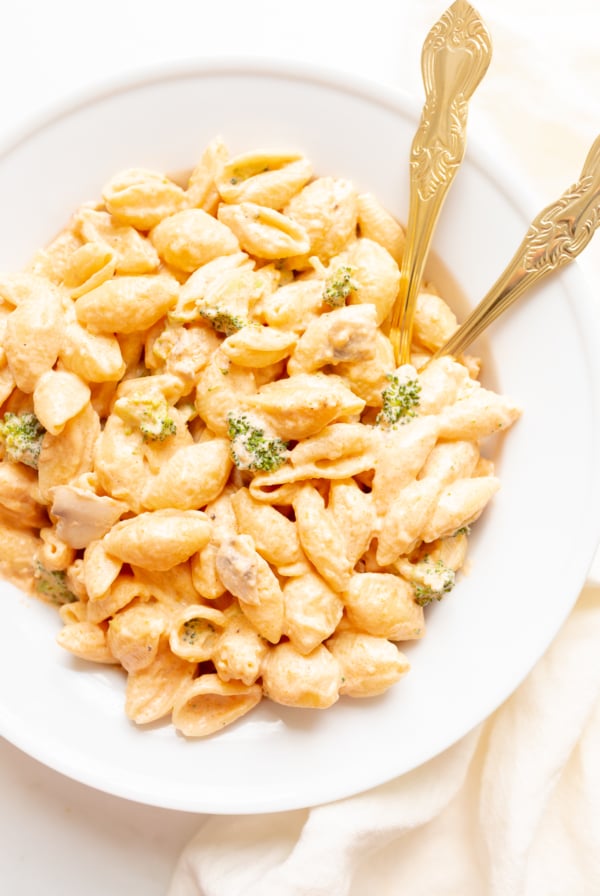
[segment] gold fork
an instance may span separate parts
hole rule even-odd
[[[434,354],[434,358],[447,354],[458,355],[494,320],[528,289],[551,272],[571,262],[587,245],[600,222],[600,137],[598,135],[587,155],[579,180],[564,192],[558,200],[545,208],[534,218],[525,236],[507,267],[482,300],[446,344]]]
[[[439,212],[465,152],[468,102],[487,69],[491,58],[491,39],[477,11],[465,0],[456,0],[429,32],[422,50],[421,65],[426,97],[419,126],[412,143],[410,162],[410,200],[406,243],[402,262],[399,294],[391,314],[389,333],[397,364],[409,362],[414,308],[429,247]]]

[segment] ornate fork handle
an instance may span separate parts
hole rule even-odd
[[[586,158],[579,181],[568,189],[558,200],[545,208],[535,217],[518,249],[505,270],[474,310],[452,337],[433,357],[449,354],[457,355],[464,351],[479,334],[529,288],[551,272],[569,263],[587,246],[600,222],[600,135],[595,141]]]
[[[410,162],[410,199],[406,246],[402,264],[399,294],[392,313],[389,333],[398,363],[409,361],[414,307],[429,247],[439,212],[465,152],[468,102],[487,69],[491,58],[491,42],[487,31],[476,11],[466,0],[456,0],[429,32],[422,50],[422,71],[426,97],[419,126],[412,143]]]
[[[411,175],[420,200],[426,201],[447,190],[464,156],[469,101],[487,69],[491,58],[491,44],[489,35],[476,11],[464,0],[457,0],[431,29],[422,50],[422,71],[426,97],[420,123],[411,147]]]

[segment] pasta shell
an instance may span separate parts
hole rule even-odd
[[[135,604],[115,615],[109,622],[107,636],[107,643],[112,654],[128,672],[138,671],[151,665],[157,656],[160,640],[167,627],[166,615],[157,604]]]
[[[415,479],[423,467],[436,442],[439,431],[439,423],[435,417],[422,417],[411,421],[409,425],[401,426],[397,429],[381,432],[376,452],[375,472],[372,487],[372,494],[378,515],[384,515],[398,493]]]
[[[350,181],[328,177],[320,177],[310,183],[294,196],[285,208],[285,213],[305,231],[309,244],[308,248],[296,254],[316,255],[323,263],[341,251],[356,234],[357,212],[356,192]],[[295,258],[292,262],[294,267],[308,267],[307,260]]]
[[[403,228],[389,212],[383,208],[376,198],[370,193],[363,193],[357,196],[358,224],[361,237],[370,239],[385,248],[399,266],[402,261],[406,237]]]
[[[273,327],[291,331],[299,335],[303,333],[311,321],[315,319],[322,308],[323,302],[323,284],[322,280],[298,280],[282,285],[261,302],[259,319]]]
[[[160,640],[156,655],[149,665],[131,672],[127,680],[125,708],[128,717],[138,724],[145,724],[158,720],[172,711],[179,693],[191,680],[196,666],[173,654],[170,650],[167,637],[163,636]]]
[[[81,659],[101,663],[117,663],[107,644],[106,631],[102,627],[94,623],[86,621],[79,621],[65,625],[58,635],[57,640],[59,645]]]
[[[2,551],[0,555],[0,576],[11,581],[18,587],[26,591],[32,591],[34,585],[33,570],[35,554],[40,544],[38,536],[30,529],[17,529],[11,524],[4,521],[0,512],[0,537],[2,545]]]
[[[310,571],[303,575],[289,579],[284,586],[283,590],[285,610],[285,618],[284,629],[291,642],[298,651],[306,656],[334,632],[342,616],[344,605],[339,597],[325,582],[321,577]]]
[[[458,479],[447,487],[440,495],[436,508],[423,532],[423,540],[428,542],[451,535],[459,529],[469,525],[478,518],[487,504],[500,487],[500,481],[495,476],[482,476],[470,479]]]
[[[39,528],[47,524],[48,520],[45,510],[42,505],[35,471],[26,465],[18,463],[0,463],[0,506],[4,520],[19,528]]]
[[[140,230],[149,230],[154,227],[164,218],[186,207],[187,201],[184,191],[172,181],[162,174],[148,169],[134,168],[119,173],[108,182],[102,192],[107,210],[119,224],[130,225]]]
[[[290,565],[301,560],[301,551],[296,526],[280,512],[253,499],[246,489],[240,489],[230,498],[240,533],[252,536],[256,550],[268,562],[276,566]]]
[[[419,405],[420,413],[426,415],[439,413],[445,406],[454,403],[459,392],[467,383],[469,376],[467,369],[453,359],[447,356],[442,357],[429,363],[419,374],[419,383],[421,387]],[[459,438],[465,438],[462,433]]]
[[[246,618],[239,608],[234,605],[226,611],[226,626],[218,638],[212,654],[212,660],[221,681],[240,680],[246,685],[254,684],[261,673],[262,663],[269,649],[266,641],[256,630]]]
[[[210,660],[218,639],[225,626],[226,618],[222,612],[216,609],[200,605],[189,605],[172,620],[169,638],[169,643],[172,652],[188,661],[202,662]]]
[[[127,334],[147,329],[159,320],[176,302],[178,294],[178,284],[172,277],[165,275],[143,275],[139,276],[125,276],[112,279],[83,295],[76,303],[76,313],[78,321],[95,333],[109,333],[118,332]]]
[[[222,344],[222,351],[235,363],[243,367],[260,368],[267,367],[289,356],[296,346],[297,338],[294,334],[266,326],[267,327],[245,327],[228,337]]]
[[[38,479],[40,492],[44,501],[51,504],[51,490],[54,486],[66,484],[92,469],[93,463],[93,455],[97,440],[100,434],[100,419],[89,402],[78,414],[67,421],[60,433],[53,435],[48,432],[43,437],[38,467]]]
[[[169,319],[176,323],[188,323],[198,319],[199,308],[210,288],[221,280],[223,274],[234,269],[253,270],[255,263],[243,252],[234,252],[227,255],[218,257],[197,268],[182,286],[175,308],[169,312]]]
[[[342,631],[326,642],[327,648],[339,662],[342,674],[340,694],[356,698],[372,697],[384,692],[406,674],[410,668],[407,658],[398,650],[397,646],[387,639],[353,631]]]
[[[325,427],[317,434],[298,443],[290,453],[290,462],[297,471],[303,470],[303,478],[311,477],[337,479],[346,477],[340,475],[341,461],[359,461],[355,466],[355,473],[370,469],[375,466],[380,444],[380,433],[359,423],[332,423]]]
[[[149,589],[138,582],[131,574],[120,574],[116,579],[107,592],[98,598],[87,603],[87,619],[91,622],[103,622],[114,616],[129,605],[140,600],[145,601],[150,597]]]
[[[178,450],[165,462],[156,476],[147,483],[142,496],[142,505],[152,510],[175,508],[181,510],[192,510],[201,508],[220,494],[227,480],[232,467],[228,439],[215,438],[208,441],[193,444]]]
[[[117,382],[124,375],[126,367],[117,338],[111,333],[97,334],[91,333],[77,322],[73,306],[72,318],[68,315],[59,352],[59,358],[64,367],[89,383]]]
[[[108,245],[97,242],[91,242],[85,244],[75,251],[70,259],[64,275],[64,285],[68,287],[72,297],[76,298],[96,287],[112,277],[116,269],[116,255]]]
[[[79,234],[87,243],[102,243],[113,251],[115,258],[115,273],[120,274],[138,275],[153,272],[158,268],[160,261],[158,254],[150,242],[132,226],[117,224],[112,216],[106,212],[83,207],[75,217],[75,225]]]
[[[251,255],[264,259],[280,259],[308,252],[310,243],[307,233],[300,224],[276,210],[250,202],[243,202],[238,205],[220,205],[218,212],[219,221],[228,226],[238,238],[240,246]]]
[[[305,553],[331,589],[337,592],[344,591],[348,586],[352,572],[352,565],[346,554],[344,537],[333,516],[325,508],[323,499],[317,490],[309,485],[305,485],[298,492],[293,502],[300,541]]]
[[[226,202],[233,203],[247,201],[280,210],[308,181],[312,174],[312,167],[309,161],[299,153],[281,153],[270,151],[256,151],[237,156],[227,161],[221,169],[216,179],[216,184],[221,196]]]
[[[361,412],[364,407],[364,402],[356,396],[336,377],[319,374],[301,374],[279,380],[265,385],[254,395],[246,399],[247,405],[266,417],[271,427],[280,438],[299,440],[319,432],[323,427],[335,420],[350,416]]]
[[[413,321],[413,337],[416,342],[433,352],[434,352],[447,342],[457,329],[458,323],[455,315],[445,301],[433,294],[422,292],[417,296]]]
[[[293,375],[301,372],[310,373],[327,365],[336,365],[343,362],[370,361],[375,357],[375,339],[377,330],[375,309],[371,304],[357,307],[349,306],[333,310],[316,318],[308,324],[296,347],[288,364],[288,374]]]
[[[453,404],[445,407],[439,415],[440,427],[440,437],[448,439],[462,439],[478,441],[507,428],[521,416],[521,408],[510,397],[497,394],[487,390],[475,383],[470,393]]]
[[[174,267],[186,272],[191,272],[218,257],[237,252],[239,248],[238,241],[230,228],[201,209],[196,208],[180,211],[163,220],[150,234],[150,238],[161,258]]]
[[[353,566],[357,563],[361,556],[367,551],[376,528],[376,517],[373,499],[371,494],[363,492],[354,479],[344,479],[331,482],[329,496],[328,508],[343,535],[345,543],[345,552]]]
[[[122,562],[113,556],[108,555],[102,540],[96,540],[87,545],[83,557],[83,574],[87,595],[90,601],[97,601],[105,596],[119,575],[122,567]]]
[[[82,245],[82,241],[78,235],[68,228],[62,233],[45,248],[37,252],[31,261],[30,268],[32,274],[46,279],[58,286],[62,284],[72,254]]]
[[[394,498],[383,520],[378,534],[377,561],[380,566],[384,567],[394,562],[400,555],[408,553],[415,547],[418,540],[422,539],[424,530],[428,531],[431,518],[435,511],[440,495],[441,487],[435,479],[428,478],[415,481],[404,487]],[[454,530],[461,524],[457,524]]]
[[[342,596],[349,621],[355,629],[371,635],[397,641],[422,638],[424,632],[424,619],[423,608],[414,602],[412,586],[400,577],[386,573],[359,573],[353,575],[347,589]]]
[[[110,414],[95,446],[94,467],[99,487],[114,499],[125,502],[133,511],[138,512],[142,509],[141,500],[142,491],[147,481],[148,475],[142,449],[143,439],[141,433],[130,430],[123,420],[116,414]]]
[[[60,433],[64,428],[67,422],[81,412],[88,403],[91,395],[90,387],[79,377],[75,374],[67,371],[50,370],[41,375],[33,392],[34,412],[43,427],[54,436]]]
[[[337,660],[322,644],[306,655],[302,654],[289,642],[284,642],[269,650],[262,667],[264,693],[273,701],[290,706],[325,709],[334,704],[338,699],[341,680],[341,669]]]
[[[34,299],[41,294],[44,296],[43,304],[45,304],[58,296],[58,291],[54,289],[48,278],[40,274],[28,273],[15,273],[11,274],[0,274],[0,302],[12,309],[27,301]],[[65,250],[65,257],[70,257],[73,248],[70,239],[66,241],[71,251]],[[76,241],[76,247],[81,246],[80,241]],[[49,299],[45,296],[49,292]]]
[[[350,266],[355,289],[350,292],[348,299],[349,304],[368,304],[375,306],[377,325],[381,325],[389,315],[398,294],[400,283],[400,271],[398,265],[386,249],[369,239],[360,238],[340,257],[333,260],[331,266],[341,263]]]
[[[52,571],[64,571],[75,561],[76,553],[73,548],[60,538],[54,527],[50,526],[43,526],[40,530],[40,536],[42,544],[37,554],[37,559],[42,566],[47,570]]]
[[[231,681],[223,683],[216,674],[208,674],[198,677],[179,693],[173,709],[173,723],[178,730],[188,737],[200,737],[209,735],[219,731],[247,713],[259,703],[262,697],[262,691],[259,685],[247,686],[240,682]]]
[[[342,362],[336,366],[336,373],[348,384],[352,391],[365,401],[367,405],[380,408],[382,404],[382,393],[385,387],[389,385],[388,375],[395,367],[395,360],[390,340],[378,329],[374,341],[374,356],[371,360],[363,361]]]
[[[38,293],[24,299],[7,317],[4,339],[4,346],[7,362],[17,387],[27,393],[32,393],[40,376],[54,366],[61,348],[63,328],[63,318],[60,295],[50,282],[46,281]]]
[[[441,486],[447,485],[460,478],[467,478],[473,475],[479,459],[479,449],[476,443],[462,440],[442,441],[436,444],[429,453],[426,461],[419,474],[419,478],[435,478]]]
[[[200,417],[217,436],[227,437],[229,413],[234,412],[256,392],[255,378],[252,370],[240,367],[232,363],[225,353],[218,349],[214,353],[206,367],[200,375],[196,391],[195,405]]]
[[[199,511],[158,510],[153,512],[142,513],[135,517],[116,524],[103,540],[106,551],[124,562],[150,570],[164,571],[182,562],[199,550],[210,540],[210,523],[205,514]]]
[[[15,387],[15,381],[9,368],[7,366],[3,367],[0,367],[0,404],[4,404],[12,392]]]
[[[217,137],[210,142],[204,151],[198,163],[190,174],[186,195],[188,203],[191,207],[198,207],[211,214],[215,214],[220,198],[215,181],[219,172],[228,159],[229,154],[226,146],[221,138]]]
[[[232,537],[236,534],[236,522],[231,501],[231,493],[230,489],[225,489],[219,497],[207,505],[205,511],[212,523],[211,541],[201,551],[192,557],[191,564],[191,572],[194,585],[199,594],[210,600],[215,600],[224,593],[225,588],[218,574],[216,563],[218,551],[222,541]]]

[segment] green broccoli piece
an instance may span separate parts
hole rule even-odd
[[[228,417],[228,435],[232,442],[231,449],[231,456],[237,468],[254,471],[269,472],[276,470],[286,462],[288,444],[278,438],[268,438],[262,428],[253,425],[246,415],[236,416],[230,413]]]
[[[399,424],[404,425],[416,416],[416,409],[420,401],[421,386],[412,367],[405,365],[408,370],[402,371],[402,367],[397,373],[387,375],[389,385],[382,390],[383,407],[376,419],[376,425],[394,428]]]
[[[114,410],[127,424],[138,428],[143,437],[144,441],[163,441],[168,437],[175,434],[177,430],[176,424],[171,415],[171,410],[165,398],[161,394],[151,395],[135,392],[130,395],[121,398],[115,403]]]
[[[181,633],[181,641],[192,646],[199,636],[200,630],[197,619],[191,619],[184,622]]]
[[[38,468],[42,440],[46,431],[37,418],[33,413],[16,414],[7,412],[0,423],[0,439],[4,443],[5,457],[12,462],[20,462],[34,469]]]
[[[222,333],[226,336],[230,336],[245,326],[248,323],[241,317],[224,308],[215,307],[213,308],[204,308],[200,310],[200,316],[209,321],[215,330]]]
[[[144,419],[140,424],[140,430],[145,441],[164,441],[168,436],[176,434],[176,425],[172,418],[166,416]]]
[[[356,283],[352,279],[353,269],[347,265],[341,265],[327,280],[323,295],[323,301],[332,307],[341,307],[345,305],[347,299],[351,292],[357,289]]]
[[[427,557],[424,562],[425,567],[430,566],[431,570],[426,571],[422,581],[413,583],[415,602],[421,606],[425,606],[434,600],[440,600],[448,593],[452,590],[455,584],[455,572],[440,560],[433,563]]]
[[[36,565],[34,577],[37,591],[46,597],[53,603],[60,606],[78,600],[68,587],[65,572],[61,570],[57,571],[48,570],[38,561]]]
[[[453,533],[453,537],[457,537],[463,535],[469,535],[471,530],[469,524],[458,529]]]

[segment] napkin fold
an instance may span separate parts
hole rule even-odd
[[[588,584],[558,637],[518,690],[486,721],[447,751],[406,775],[357,796],[307,810],[256,816],[208,816],[179,859],[168,896],[372,896],[458,896],[596,896],[600,891],[600,585]]]

